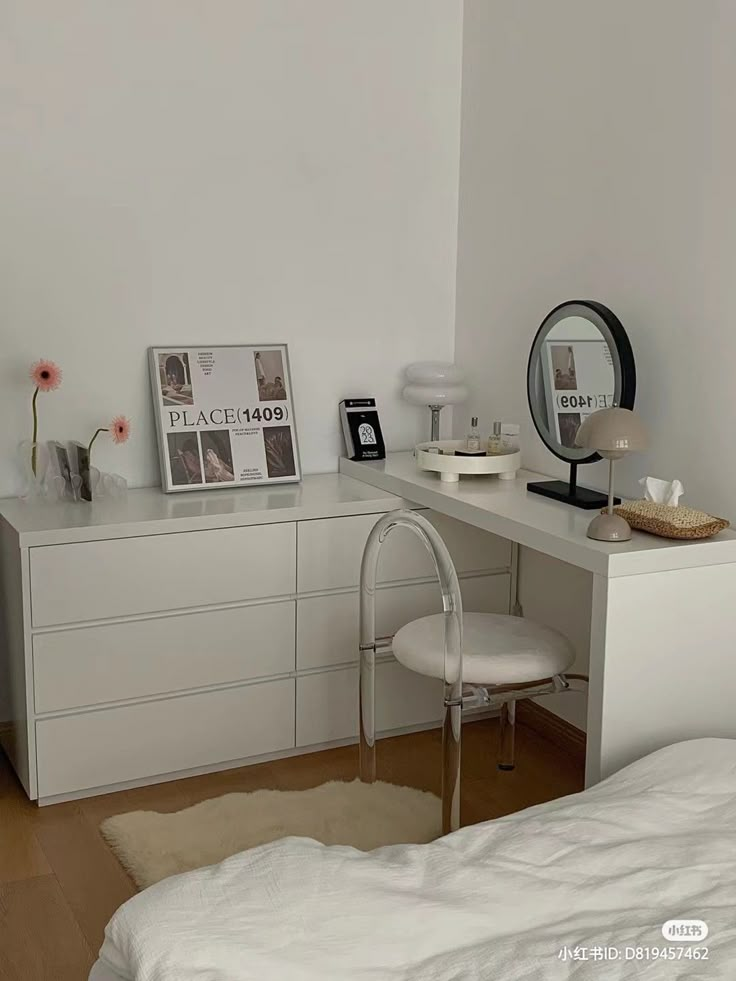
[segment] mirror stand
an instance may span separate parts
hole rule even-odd
[[[577,462],[570,462],[569,484],[561,480],[544,481],[527,484],[527,491],[586,510],[602,509],[608,505],[608,497],[600,492],[577,486]],[[621,504],[620,499],[615,499],[613,504]]]

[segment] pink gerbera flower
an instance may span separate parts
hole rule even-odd
[[[38,390],[44,392],[49,392],[55,390],[60,386],[62,379],[62,370],[53,362],[45,359],[41,359],[32,365],[30,371],[30,377]]]
[[[31,464],[34,477],[37,473],[37,461],[38,419],[37,400],[39,392],[51,392],[60,386],[62,378],[62,371],[55,363],[46,359],[41,359],[30,366],[29,375],[35,387],[32,399],[33,433],[32,437]]]
[[[123,416],[116,416],[107,427],[101,427],[96,430],[88,446],[88,452],[91,456],[92,446],[101,432],[109,432],[114,443],[118,444],[126,442],[130,435],[131,426],[129,420]]]
[[[112,440],[117,444],[124,443],[129,439],[131,427],[129,420],[125,417],[121,415],[114,418],[111,422],[109,428]]]

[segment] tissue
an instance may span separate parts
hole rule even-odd
[[[639,481],[640,485],[644,487],[645,500],[664,505],[677,506],[680,498],[684,492],[684,488],[682,484],[679,480],[667,481],[648,476]]]

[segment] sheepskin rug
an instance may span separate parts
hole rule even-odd
[[[208,800],[174,813],[134,811],[109,818],[99,826],[104,839],[138,886],[143,889],[169,876],[216,863],[238,852],[285,837],[293,836],[313,838],[325,844],[349,845],[364,851],[389,844],[430,842],[441,835],[441,808],[439,799],[431,793],[380,782],[368,785],[357,780],[350,782],[332,781],[312,789],[300,791],[260,790],[248,793],[233,793]]]

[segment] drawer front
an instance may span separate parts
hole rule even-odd
[[[204,766],[291,749],[294,744],[294,680],[287,679],[214,692],[210,692],[38,721],[36,727],[39,796],[47,797]]]
[[[359,594],[355,592],[300,598],[297,602],[297,668],[304,669],[341,664],[358,659]],[[392,636],[400,627],[417,618],[442,611],[439,585],[431,582],[411,585],[385,587],[377,591],[376,614],[376,636]],[[464,609],[468,611],[503,613],[508,612],[510,582],[508,574],[490,575],[460,580]]]
[[[297,746],[301,747],[358,736],[358,667],[350,667],[302,677],[297,680]],[[379,732],[410,726],[439,722],[442,716],[443,687],[441,682],[411,672],[394,662],[382,662],[376,667],[376,727]]]
[[[295,523],[279,524],[153,536],[34,548],[31,552],[32,615],[34,626],[45,626],[241,601],[256,598],[292,594],[295,589]]]
[[[292,672],[295,665],[295,601],[276,603],[100,625],[34,635],[33,639],[35,711],[41,713],[246,680]]]
[[[298,528],[298,592],[307,592],[359,585],[360,564],[367,537],[380,515],[362,515],[340,518],[300,522]],[[448,548],[459,573],[508,568],[510,561],[510,543],[505,540],[429,510],[420,511],[437,528]],[[435,574],[430,556],[417,536],[408,529],[395,529],[381,549],[378,571],[379,582],[387,582],[429,577]]]

